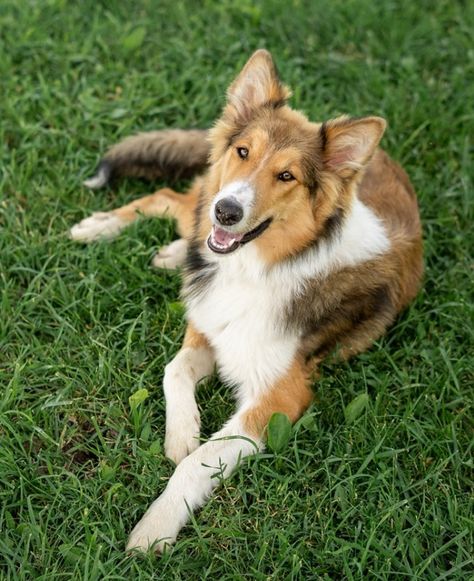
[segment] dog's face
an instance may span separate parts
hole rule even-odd
[[[335,225],[350,203],[351,185],[370,158],[384,130],[385,121],[374,117],[358,120],[339,119],[323,124],[310,123],[304,116],[284,105],[290,92],[280,83],[270,56],[266,51],[256,51],[228,91],[228,102],[223,114],[211,134],[212,151],[211,158],[212,163],[207,186],[207,244],[212,252],[222,255],[233,253],[243,245],[250,243],[257,244],[265,260],[272,263],[298,253],[327,232],[328,225]]]

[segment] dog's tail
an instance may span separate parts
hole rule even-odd
[[[193,130],[172,129],[142,133],[127,138],[112,147],[106,154],[99,164],[95,175],[84,182],[85,186],[96,190],[108,184],[114,178],[127,176],[154,179],[164,177],[175,179],[191,176],[201,171],[208,165],[209,145],[206,130]]]

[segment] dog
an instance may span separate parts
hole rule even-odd
[[[284,413],[294,423],[312,403],[312,375],[325,357],[335,354],[343,360],[365,350],[380,337],[418,291],[423,269],[421,228],[416,195],[405,172],[378,145],[387,124],[381,117],[342,117],[316,124],[288,106],[289,90],[280,80],[270,53],[260,49],[254,53],[229,88],[223,114],[210,131],[173,130],[141,134],[116,145],[105,155],[96,175],[85,184],[92,188],[102,187],[112,179],[124,175],[153,178],[202,172],[185,195],[166,188],[113,211],[93,214],[72,228],[71,238],[85,242],[114,236],[140,216],[172,216],[182,237],[161,250],[153,260],[155,266],[169,268],[183,267],[183,297],[186,307],[187,328],[181,350],[165,368],[163,385],[166,402],[165,453],[177,466],[165,489],[130,533],[127,549],[164,551],[166,544],[172,544],[193,510],[202,506],[222,477],[228,476],[243,458],[264,449],[267,423],[275,412]],[[195,399],[196,384],[217,367],[222,379],[236,388],[237,412],[207,442],[200,444],[200,415]]]

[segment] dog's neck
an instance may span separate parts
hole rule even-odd
[[[206,247],[203,251],[207,260],[215,267],[221,279],[230,279],[241,277],[257,282],[266,277],[274,275],[278,277],[285,275],[294,280],[323,277],[332,272],[367,261],[387,251],[390,244],[384,225],[371,209],[355,198],[349,211],[338,228],[330,238],[317,239],[312,245],[296,255],[272,265],[267,265],[260,256],[256,245],[252,244],[246,245],[233,254],[225,257],[215,255]]]

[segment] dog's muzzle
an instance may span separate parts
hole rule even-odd
[[[208,247],[214,252],[220,254],[228,254],[233,252],[243,245],[255,239],[262,234],[270,225],[272,221],[272,218],[268,218],[259,224],[257,227],[246,233],[233,233],[214,225],[210,234],[207,240]]]

